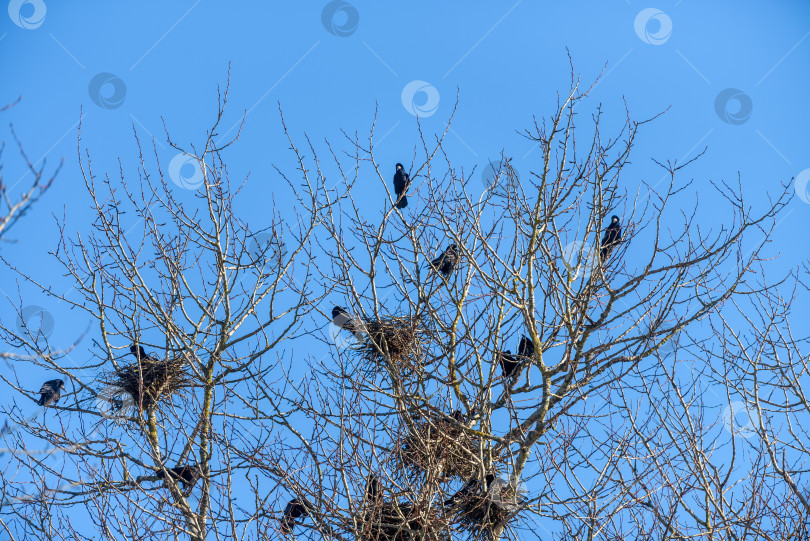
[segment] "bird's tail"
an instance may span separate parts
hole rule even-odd
[[[407,196],[403,194],[400,198],[396,205],[396,208],[401,209],[406,208],[408,204],[407,197]]]

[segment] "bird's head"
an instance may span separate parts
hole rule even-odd
[[[618,223],[619,221],[619,217],[615,215],[613,215],[612,218],[612,223]]]
[[[345,310],[339,306],[335,305],[332,310],[332,315],[333,319],[344,312]]]
[[[65,388],[64,381],[60,379],[58,380],[57,381],[57,388],[60,390],[64,390]]]
[[[130,352],[134,355],[139,359],[146,358],[146,353],[143,347],[141,346],[137,346],[133,343],[130,348]]]
[[[404,169],[403,165],[401,163],[397,163],[396,165],[396,169],[399,170],[400,170]]]
[[[453,243],[455,244],[451,244],[450,247],[452,250],[452,251],[456,252],[458,251],[458,247],[457,244]]]

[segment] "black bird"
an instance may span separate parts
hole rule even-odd
[[[431,262],[431,266],[437,271],[447,276],[453,272],[458,262],[459,255],[458,252],[458,246],[455,244],[451,244],[442,254]]]
[[[367,482],[365,492],[365,496],[366,500],[370,502],[374,502],[378,501],[381,495],[382,491],[382,486],[378,477],[374,473],[370,473]]]
[[[520,361],[511,355],[511,350],[507,350],[502,352],[497,352],[498,362],[502,369],[504,377],[510,377],[520,365]]]
[[[48,406],[57,403],[60,397],[62,389],[64,391],[64,381],[60,379],[46,381],[42,386],[40,390],[41,396],[37,403],[40,406]]]
[[[463,487],[450,498],[443,503],[445,507],[453,506],[457,502],[462,502],[481,490],[481,480],[477,479],[472,479],[466,483]],[[483,492],[488,491],[490,486],[495,479],[495,474],[487,474],[484,480]]]
[[[130,347],[130,351],[138,360],[145,361],[154,361],[155,359],[146,353],[143,347],[139,345],[133,344]]]
[[[601,243],[600,258],[601,262],[608,258],[615,246],[618,245],[621,240],[622,236],[621,228],[618,216],[614,215],[613,214],[610,225],[605,230]]]
[[[464,415],[459,409],[453,411],[451,415],[452,418],[460,423],[464,424],[465,420],[465,416]]]
[[[301,498],[294,498],[286,505],[283,516],[280,522],[280,531],[284,534],[290,535],[297,519],[301,517],[305,517],[311,512],[313,508],[309,501],[303,497]]]
[[[334,306],[332,310],[332,322],[338,327],[342,329],[357,334],[361,329],[361,327],[351,316],[345,309],[339,306]]]
[[[529,337],[523,335],[519,343],[518,350],[518,357],[533,358],[535,350],[533,342]]]
[[[396,170],[394,178],[394,187],[397,198],[396,208],[401,209],[405,208],[408,204],[407,197],[405,193],[409,186],[410,180],[408,173],[405,172],[401,163],[396,163]]]
[[[167,468],[171,478],[182,483],[184,489],[195,484],[198,479],[200,478],[201,474],[199,466],[195,464],[196,465],[189,465],[179,466],[172,468]],[[156,477],[159,479],[164,479],[164,472],[161,470],[156,473]]]

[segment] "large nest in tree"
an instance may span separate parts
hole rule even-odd
[[[462,418],[457,414],[450,418],[437,414],[431,416],[414,419],[411,428],[406,428],[407,432],[395,445],[395,454],[405,469],[410,473],[417,476],[430,472],[440,481],[446,481],[454,478],[469,479],[479,471],[479,460],[480,438],[466,429],[461,422]]]
[[[132,397],[134,407],[140,411],[152,407],[161,401],[165,400],[178,391],[188,383],[188,377],[185,371],[187,360],[184,354],[173,359],[159,360],[146,356],[137,361],[121,367],[107,377],[107,383],[111,388],[122,391]]]
[[[358,539],[364,541],[449,541],[449,537],[447,525],[436,508],[431,509],[429,505],[415,505],[410,502],[404,503],[385,501],[368,502],[366,509],[358,521],[359,534]]]
[[[459,494],[460,498],[456,503],[456,522],[461,530],[468,532],[472,536],[488,534],[498,529],[506,527],[508,523],[515,515],[519,509],[519,498],[514,487],[500,478],[495,478],[491,483],[483,482],[470,483]],[[484,485],[488,485],[487,490],[483,489]]]
[[[385,365],[388,358],[395,367],[413,371],[424,363],[421,338],[427,332],[420,318],[391,316],[387,318],[377,319],[364,318],[363,327],[363,340],[358,349],[362,357],[372,362]]]

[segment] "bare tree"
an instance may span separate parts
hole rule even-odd
[[[151,173],[147,155],[142,150],[134,183],[123,170],[119,179],[96,175],[88,152],[83,155],[79,138],[79,161],[96,218],[90,235],[69,236],[65,231],[53,256],[75,283],[74,290],[58,298],[93,320],[91,360],[79,362],[54,352],[48,341],[2,329],[67,382],[68,392],[41,417],[26,418],[16,404],[5,409],[20,431],[54,444],[61,458],[55,468],[25,450],[28,444],[21,436],[16,442],[20,451],[8,467],[29,469],[35,475],[21,483],[6,478],[2,509],[19,520],[6,531],[16,538],[62,538],[80,533],[67,516],[82,507],[106,539],[183,536],[205,540],[207,531],[222,531],[222,516],[232,515],[231,478],[244,464],[229,462],[231,431],[256,420],[230,411],[258,412],[264,379],[279,362],[286,343],[308,333],[301,323],[321,294],[312,292],[311,240],[327,206],[322,186],[307,182],[307,172],[291,192],[297,198],[292,217],[282,222],[275,207],[268,208],[263,223],[249,227],[235,212],[240,185],[232,183],[221,154],[237,138],[218,143],[217,133],[227,99],[227,89],[219,100],[218,115],[202,146],[183,150],[169,138],[169,143],[198,169],[202,181],[196,193],[173,188],[155,153],[156,174]],[[3,378],[20,397],[37,399],[29,384],[13,377]],[[49,287],[20,267],[20,276],[47,291]],[[40,519],[45,508],[49,520]]]
[[[328,144],[325,161],[308,138],[302,146],[287,135],[297,171],[280,171],[294,216],[272,209],[258,229],[238,219],[239,191],[230,181],[223,151],[234,142],[217,140],[228,91],[219,99],[217,119],[200,147],[172,146],[197,165],[203,182],[193,198],[171,186],[158,159],[140,152],[137,178],[97,176],[86,153],[79,158],[96,216],[91,236],[64,234],[54,257],[75,282],[75,293],[61,298],[93,319],[91,361],[78,363],[57,354],[43,341],[4,331],[68,382],[69,391],[40,418],[27,418],[16,403],[5,410],[20,429],[2,477],[4,527],[11,538],[71,538],[82,534],[69,517],[80,510],[96,524],[96,537],[269,539],[289,535],[334,539],[390,540],[525,537],[572,539],[668,539],[744,537],[761,517],[776,521],[774,510],[756,500],[765,484],[782,491],[759,459],[746,488],[728,484],[729,464],[713,462],[712,451],[724,433],[701,396],[715,365],[704,347],[684,383],[669,346],[746,296],[769,295],[774,286],[753,281],[788,191],[756,212],[744,203],[738,187],[715,186],[725,199],[724,226],[715,232],[696,227],[693,212],[670,212],[670,203],[688,184],[679,179],[688,163],[660,163],[667,177],[663,187],[643,183],[631,194],[626,169],[635,141],[648,121],[627,120],[613,137],[602,133],[599,107],[587,125],[576,125],[591,90],[573,77],[554,113],[524,133],[538,148],[535,170],[521,178],[507,153],[479,183],[480,171],[458,168],[443,143],[446,132],[429,136],[419,127],[420,143],[403,163],[410,176],[407,208],[399,209],[391,180],[394,165],[377,163],[373,127],[367,139],[346,133],[347,152]],[[61,457],[54,465],[26,451],[34,437],[54,443]],[[36,398],[24,381],[4,379],[19,397]],[[366,197],[371,177],[379,183],[380,205]],[[603,235],[612,215],[617,215],[622,235]],[[18,266],[20,276],[47,291],[32,273]],[[756,531],[787,532],[788,520]],[[739,493],[758,506],[740,506]]]
[[[691,535],[717,535],[758,519],[760,508],[743,514],[722,483],[713,481],[724,470],[697,466],[711,447],[712,419],[686,422],[702,408],[686,400],[673,379],[671,365],[660,361],[660,350],[739,296],[768,290],[751,284],[752,269],[758,268],[778,215],[788,200],[787,190],[757,214],[744,203],[738,187],[715,186],[727,202],[722,228],[714,232],[698,228],[687,212],[676,229],[667,205],[683,188],[676,179],[687,163],[660,163],[668,178],[662,191],[646,184],[630,195],[624,175],[636,137],[648,121],[628,120],[615,137],[603,136],[598,108],[589,127],[576,126],[576,112],[590,91],[573,78],[570,92],[561,98],[556,112],[524,134],[538,146],[540,159],[530,178],[518,178],[511,159],[504,155],[491,184],[481,192],[476,173],[457,169],[443,147],[443,133],[430,143],[424,133],[412,158],[407,212],[395,208],[388,170],[374,159],[374,132],[364,143],[352,137],[352,169],[357,161],[367,162],[390,197],[377,215],[349,196],[331,208],[324,248],[332,264],[319,266],[325,286],[351,314],[352,334],[333,326],[334,356],[314,363],[306,393],[275,395],[282,410],[295,408],[317,427],[311,431],[297,432],[298,446],[265,455],[264,464],[286,473],[282,481],[292,495],[313,502],[313,521],[302,524],[317,538],[325,532],[345,539],[412,539],[555,535],[565,539],[633,538],[685,539]],[[614,213],[624,229],[620,245],[604,251],[599,239]],[[431,261],[453,244],[460,259],[449,277],[435,271]],[[532,355],[505,357],[518,368],[506,375],[500,365],[504,350],[516,351],[523,335],[534,344]],[[682,424],[660,450],[649,438],[677,422]],[[368,479],[379,479],[382,495],[369,494]],[[721,525],[700,516],[719,514],[725,517]],[[663,476],[671,476],[667,494],[661,492]],[[680,475],[691,490],[687,495],[677,481]],[[589,133],[587,141],[577,143],[577,133]],[[639,419],[639,402],[650,419]]]

